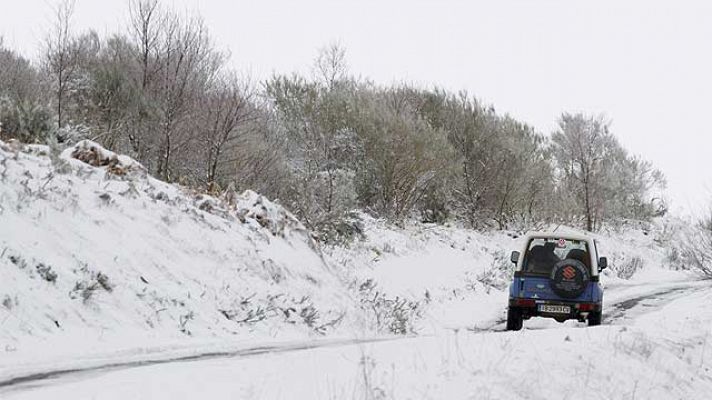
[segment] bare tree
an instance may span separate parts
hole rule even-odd
[[[54,92],[57,122],[58,127],[62,127],[64,122],[65,103],[68,93],[70,82],[74,77],[74,73],[77,67],[76,56],[73,46],[73,38],[71,30],[71,20],[74,12],[75,0],[65,0],[54,9],[55,20],[53,25],[45,40],[45,67],[50,78],[52,87]]]
[[[161,65],[158,61],[161,50],[161,37],[167,12],[160,8],[157,0],[132,0],[129,4],[130,25],[129,30],[129,35],[133,43],[138,72],[133,78],[141,96],[145,100],[134,115],[134,123],[127,127],[127,137],[134,155],[150,165],[149,154],[157,145],[154,132],[159,129],[156,116],[157,112],[155,102],[151,99],[153,91],[159,90],[155,81]]]
[[[203,101],[203,116],[200,120],[205,132],[200,139],[203,144],[205,154],[205,177],[208,191],[216,191],[219,168],[225,160],[226,151],[232,146],[239,145],[239,140],[243,130],[251,129],[246,124],[255,118],[255,108],[251,102],[254,92],[246,87],[235,74],[229,74],[216,81],[215,88],[207,93]]]
[[[686,270],[692,270],[700,274],[707,279],[712,279],[712,207],[696,223],[683,227],[682,231],[677,233],[681,240],[675,242],[673,256],[670,261],[679,264],[675,267]]]
[[[156,173],[165,180],[175,179],[172,173],[172,160],[175,152],[180,151],[195,138],[185,131],[194,110],[195,101],[200,93],[206,90],[212,84],[224,62],[224,55],[215,51],[203,22],[199,17],[193,17],[186,20],[172,13],[164,22],[160,55],[155,100],[158,104],[160,137],[158,141],[158,151],[156,165]]]
[[[131,34],[138,47],[139,62],[141,66],[141,87],[145,90],[148,86],[155,71],[154,59],[156,58],[159,50],[159,42],[161,35],[161,26],[164,21],[164,14],[158,4],[158,0],[133,0],[129,3],[131,27]]]
[[[292,200],[296,209],[304,221],[313,228],[332,219],[354,205],[354,198],[352,176],[355,168],[354,157],[355,132],[349,122],[349,103],[356,84],[345,75],[344,51],[336,46],[321,50],[315,62],[315,76],[312,81],[298,76],[280,76],[270,80],[266,86],[266,92],[279,123],[279,129],[286,135],[288,157],[291,161],[290,168],[294,175]]]
[[[614,185],[613,180],[629,158],[627,154],[609,130],[609,123],[602,117],[587,117],[581,114],[563,114],[559,122],[560,130],[552,135],[553,149],[558,166],[562,174],[563,193],[568,193],[570,198],[576,199],[575,205],[579,207],[584,213],[586,230],[592,231],[596,229],[600,221],[605,218],[606,209],[612,204],[610,199],[615,198],[620,190],[627,190],[626,186]]]
[[[226,182],[228,187],[238,190],[251,189],[268,196],[273,199],[283,199],[288,204],[292,204],[292,194],[289,189],[294,177],[290,172],[286,139],[278,125],[278,121],[265,105],[257,102],[257,98],[251,98],[248,113],[248,117],[239,124],[239,130],[230,142],[224,146],[219,167],[220,180]]]
[[[136,150],[132,145],[137,144],[136,135],[144,118],[142,114],[145,98],[140,86],[135,80],[136,64],[134,57],[134,48],[128,39],[119,35],[115,35],[104,41],[95,61],[90,70],[91,77],[85,104],[83,108],[87,125],[91,127],[94,140],[101,141],[105,147],[118,152],[129,153],[131,149]],[[134,156],[140,157],[140,153],[135,152]]]
[[[346,49],[337,43],[333,43],[320,50],[314,64],[314,70],[319,80],[323,82],[328,89],[334,89],[337,84],[344,81],[347,77],[348,69],[346,61]]]

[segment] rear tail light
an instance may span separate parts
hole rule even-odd
[[[589,303],[579,304],[579,310],[582,311],[590,311],[594,310],[595,306],[595,304]]]
[[[531,299],[517,299],[515,302],[516,305],[520,307],[533,307],[536,305],[535,300]]]

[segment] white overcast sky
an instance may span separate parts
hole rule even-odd
[[[654,162],[668,177],[668,197],[676,210],[697,210],[712,194],[712,136],[708,114],[712,101],[712,1],[599,0],[595,1],[548,0],[492,1],[347,0],[280,0],[163,0],[163,5],[201,13],[219,47],[230,50],[235,67],[261,79],[275,72],[308,72],[318,48],[337,41],[346,48],[351,71],[384,84],[402,80],[423,85],[436,85],[455,90],[465,89],[502,112],[508,113],[547,134],[555,129],[557,116],[566,110],[606,115],[613,123],[612,130],[629,150]],[[52,0],[0,0],[0,32],[8,45],[34,57],[51,15]],[[93,28],[101,33],[113,32],[126,25],[128,6],[125,0],[77,0],[75,22],[77,30]]]

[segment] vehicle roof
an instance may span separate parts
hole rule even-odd
[[[533,238],[542,238],[546,239],[551,238],[561,238],[573,240],[587,241],[592,242],[593,238],[589,236],[582,234],[572,233],[563,231],[559,232],[539,231],[527,233],[526,237],[527,241]]]

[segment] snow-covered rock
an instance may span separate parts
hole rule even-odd
[[[101,167],[105,169],[106,173],[117,176],[123,176],[133,174],[141,174],[145,176],[146,170],[140,163],[127,156],[117,154],[104,148],[99,144],[89,140],[83,140],[75,145],[64,150],[61,155],[61,158],[77,165],[77,161],[95,167]]]

